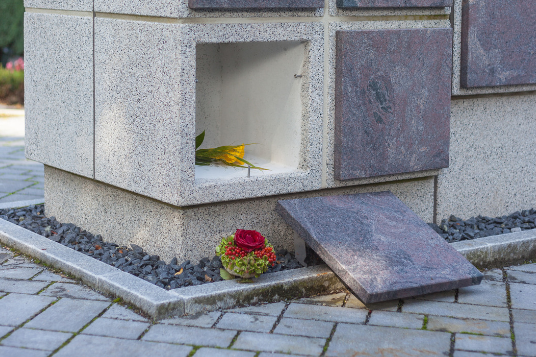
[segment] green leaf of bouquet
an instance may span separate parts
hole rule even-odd
[[[205,131],[202,132],[202,133],[197,136],[196,137],[195,142],[196,148],[195,146],[196,151],[202,144],[204,140],[205,136]]]
[[[220,268],[220,276],[225,280],[231,280],[235,278],[235,277],[228,272],[223,268]]]

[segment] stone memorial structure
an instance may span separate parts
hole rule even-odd
[[[260,230],[277,248],[293,249],[293,229],[274,211],[279,200],[391,191],[425,223],[450,216],[499,215],[535,206],[536,188],[536,134],[536,86],[526,54],[536,51],[534,36],[523,36],[536,11],[532,1],[449,0],[342,0],[127,0],[25,0],[26,156],[45,164],[45,198],[47,215],[76,224],[119,244],[137,244],[169,261],[173,257],[195,261],[211,254],[219,239],[239,228]],[[245,159],[267,171],[237,168],[195,165],[195,137],[205,130],[206,138],[202,148],[247,143]],[[500,18],[522,21],[499,35],[493,31],[501,25]],[[496,45],[509,38],[515,39],[518,57],[511,58],[510,47]],[[479,55],[490,62],[487,68]]]

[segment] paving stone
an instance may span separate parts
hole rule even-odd
[[[9,337],[2,341],[3,345],[14,347],[21,347],[42,350],[50,351],[54,350],[63,344],[68,339],[73,335],[71,333],[37,330],[25,328],[21,328],[12,333]]]
[[[31,280],[36,281],[42,281],[53,282],[51,281],[58,282],[68,282],[75,283],[75,281],[65,277],[62,277],[61,275],[53,273],[45,269],[38,275],[36,276]]]
[[[295,231],[300,233],[301,237],[348,286],[365,304],[437,292],[477,284],[482,280],[483,276],[480,272],[391,192],[380,192],[283,200],[278,201],[276,210]]]
[[[234,350],[229,350],[209,348],[201,348],[195,352],[195,357],[212,357],[216,356],[221,357],[251,357],[255,356],[255,352],[240,351]]]
[[[256,351],[270,352],[275,353],[275,352],[294,353],[302,355],[311,355],[318,356],[322,351],[327,339],[321,338],[303,337],[272,334],[266,334],[250,332],[242,332],[238,337],[236,341],[233,345],[233,348]]]
[[[49,284],[44,282],[24,280],[2,279],[0,277],[0,291],[4,292],[17,293],[34,294],[41,290]]]
[[[503,280],[503,274],[502,270],[498,269],[491,269],[493,270],[489,270],[482,272],[484,276],[484,280],[502,282]]]
[[[26,195],[30,195],[36,197],[34,196],[44,197],[44,190],[42,189],[33,188],[33,185],[32,187],[26,188],[18,192],[17,193],[17,194]]]
[[[534,310],[524,310],[512,309],[513,318],[514,322],[518,322],[536,324],[536,311]]]
[[[266,315],[275,316],[279,316],[286,305],[287,304],[283,302],[278,302],[280,303],[275,303],[258,305],[228,310],[228,311],[233,312],[248,313]]]
[[[422,315],[408,314],[393,312],[379,311],[373,311],[368,324],[370,325],[385,326],[419,329],[422,328],[423,324],[424,316]]]
[[[443,331],[457,333],[466,332],[494,336],[499,336],[510,337],[510,327],[509,322],[480,320],[476,319],[460,319],[448,317],[430,316],[428,318],[427,330]]]
[[[454,290],[450,290],[448,291],[440,292],[436,293],[418,296],[415,297],[415,299],[424,300],[438,301],[449,302],[455,302],[455,295],[456,291]]]
[[[77,284],[65,283],[54,283],[40,294],[44,296],[52,296],[66,298],[79,299],[100,300],[105,301],[109,301],[110,299],[94,291],[86,286]]]
[[[466,334],[456,334],[455,343],[455,348],[459,350],[478,351],[494,353],[499,353],[511,355],[513,354],[512,341],[510,338],[495,337],[485,336],[481,336]]]
[[[536,310],[536,299],[534,298],[536,295],[536,286],[534,285],[510,283],[510,292],[512,304],[512,308],[521,309]]]
[[[514,266],[508,267],[508,270],[515,270],[520,271],[531,272],[536,273],[536,264],[524,264],[526,265]]]
[[[25,174],[18,174],[20,175],[14,174],[3,174],[1,175],[0,176],[0,180],[4,181],[2,180],[24,181],[31,178],[32,176],[33,175]],[[1,170],[0,172],[1,174]]]
[[[226,313],[218,323],[216,327],[224,329],[229,329],[246,331],[263,332],[268,332],[271,330],[277,319],[278,318],[273,316],[253,315],[233,313]]]
[[[63,298],[28,323],[25,327],[70,332],[77,332],[110,305],[108,302],[89,300],[84,300]]]
[[[3,197],[0,199],[0,203],[2,203],[23,201],[33,200],[42,199],[44,203],[44,198],[43,196],[25,195],[17,193],[11,195]]]
[[[11,269],[16,267],[20,267],[33,268],[42,269],[42,267],[36,264],[29,262],[26,258],[22,257],[18,256],[20,257],[15,257],[7,260],[0,266],[0,270],[7,269]]]
[[[508,309],[504,308],[463,304],[441,302],[429,301],[418,301],[405,301],[402,310],[404,312],[416,313],[428,315],[433,315],[454,317],[463,318],[470,318],[486,320],[505,321],[509,322],[509,314]]]
[[[483,353],[477,352],[459,351],[455,350],[453,356],[454,357],[489,357],[490,355],[486,353],[482,352]]]
[[[15,192],[27,187],[28,187],[34,184],[32,182],[28,182],[16,180],[0,180],[0,192],[9,193]]]
[[[33,350],[18,348],[14,347],[0,346],[0,356],[4,357],[44,357],[48,356],[51,352],[43,351]]]
[[[312,304],[316,305],[329,306],[334,306],[341,307],[343,304],[347,294],[345,293],[339,293],[335,294],[325,295],[309,298],[303,298],[296,301],[298,303]]]
[[[506,287],[505,283],[488,281],[483,281],[480,285],[462,288],[459,289],[458,298],[458,303],[503,307],[507,307],[506,292]]]
[[[14,329],[14,327],[2,326],[0,326],[0,339],[5,335],[10,332]]]
[[[509,282],[517,283],[536,284],[536,273],[530,273],[522,271],[520,271],[508,270],[507,273]]]
[[[0,320],[0,325],[18,326],[30,318],[51,303],[57,299],[50,297],[20,294],[11,294],[0,299],[0,311],[2,312],[2,316]]]
[[[302,336],[311,337],[328,338],[330,335],[333,328],[334,324],[333,322],[327,322],[311,320],[304,320],[288,318],[282,318],[278,325],[274,331],[274,333],[281,334]]]
[[[258,357],[297,357],[297,355],[289,354],[275,353],[271,353],[264,352],[260,353]]]
[[[131,339],[137,339],[150,325],[150,323],[134,321],[127,321],[115,319],[100,318],[94,321],[81,332],[84,334]]]
[[[12,257],[12,253],[7,251],[5,251],[0,252],[0,264],[4,263],[6,261]]]
[[[402,329],[387,327],[341,324],[339,324],[331,341],[327,351],[326,356],[356,356],[360,355],[373,356],[421,356],[426,357],[440,355],[438,356],[448,355],[450,348],[450,334],[446,333],[418,330]]]
[[[199,345],[213,347],[221,347],[225,348],[229,346],[231,342],[238,332],[236,331],[211,329],[207,329],[192,327],[158,324],[151,327],[149,331],[144,336],[142,340],[147,341],[175,343],[194,345]]]
[[[111,356],[116,357],[136,357],[159,356],[187,357],[193,347],[133,340],[128,340],[96,336],[78,335],[66,346],[53,356],[58,357],[70,357],[74,356],[79,357]]]
[[[303,304],[291,303],[285,312],[284,317],[288,318],[309,319],[338,322],[357,323],[364,323],[366,319],[368,312],[367,310],[320,306]]]
[[[514,323],[514,329],[516,340],[516,344],[518,355],[523,356],[536,356],[536,324]]]
[[[44,269],[32,268],[13,268],[15,269],[10,269],[0,270],[0,278],[21,279],[28,279],[32,277],[42,271]]]
[[[125,307],[118,304],[113,304],[101,317],[108,318],[112,318],[124,320],[140,321],[145,322],[149,320],[137,314],[131,310]]]

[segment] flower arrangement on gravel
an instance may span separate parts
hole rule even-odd
[[[222,264],[226,270],[221,269],[221,277],[227,280],[233,279],[233,275],[245,278],[259,277],[262,274],[267,271],[269,266],[274,266],[276,259],[276,255],[273,248],[260,233],[254,230],[246,230],[238,229],[234,235],[223,238],[221,242],[216,248],[216,255],[221,257]]]

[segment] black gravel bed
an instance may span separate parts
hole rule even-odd
[[[439,225],[428,223],[432,228],[449,243],[475,239],[479,238],[510,233],[519,232],[536,228],[536,209],[517,211],[512,214],[507,216],[495,217],[480,216],[471,218],[466,220],[451,215],[448,219],[443,219]]]
[[[44,212],[44,205],[35,205],[17,209],[8,209],[0,210],[0,218],[8,221],[70,248],[136,276],[165,289],[173,289],[221,281],[220,270],[222,266],[221,260],[217,255],[211,259],[207,257],[202,259],[195,265],[188,260],[179,263],[175,257],[168,265],[156,255],[150,255],[137,245],[133,244],[129,247],[121,246],[112,242],[105,242],[100,234],[94,235],[70,223],[60,223],[53,217],[45,217]],[[302,267],[293,254],[285,250],[276,251],[277,264],[269,268],[267,273],[283,271]],[[307,264],[312,265],[323,263],[313,251],[309,249]]]

